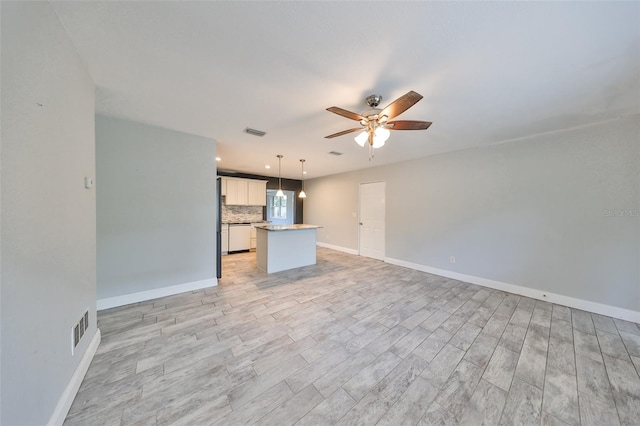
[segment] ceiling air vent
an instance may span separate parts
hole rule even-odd
[[[338,156],[343,155],[343,153],[335,151],[331,151],[327,153],[331,155]]]
[[[260,137],[264,136],[266,133],[266,132],[250,128],[249,129],[248,127],[244,129],[244,132],[248,134]]]

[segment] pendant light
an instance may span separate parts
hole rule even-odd
[[[306,195],[304,191],[304,165],[305,159],[300,159],[302,170],[301,177],[302,185],[302,189],[299,195],[299,198],[306,198]]]
[[[276,197],[284,197],[284,194],[282,190],[281,183],[281,160],[283,157],[283,155],[277,155],[277,156],[279,163],[279,188],[276,194]]]

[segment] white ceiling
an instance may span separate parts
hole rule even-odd
[[[217,139],[220,168],[266,175],[277,175],[277,154],[283,154],[283,177],[300,178],[300,158],[305,158],[309,178],[477,146],[487,145],[640,112],[640,2],[128,2],[51,2],[78,51],[87,64],[96,86],[96,112],[138,121]],[[372,93],[383,95],[382,107],[411,89],[425,97],[399,118],[434,122],[427,131],[396,131],[370,163],[366,149],[355,145],[352,134],[329,140],[323,137],[358,124],[324,110],[334,105],[359,113],[366,109],[363,98]],[[262,139],[242,133],[247,126],[268,132]],[[338,158],[327,154],[333,150],[345,153]]]

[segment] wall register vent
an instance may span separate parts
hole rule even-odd
[[[76,346],[77,347],[89,326],[89,319],[88,308],[80,318],[74,325],[71,330],[71,354],[74,355]]]
[[[250,128],[248,128],[248,127],[244,129],[244,132],[248,134],[260,137],[262,137],[267,134],[266,133],[266,132]]]

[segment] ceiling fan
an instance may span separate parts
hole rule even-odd
[[[364,147],[365,143],[369,143],[370,159],[373,157],[373,149],[383,147],[390,134],[389,130],[425,130],[433,123],[424,121],[401,120],[389,121],[405,111],[422,99],[423,96],[413,91],[410,91],[393,102],[383,109],[377,108],[383,96],[378,95],[370,95],[365,100],[370,109],[359,114],[335,106],[326,109],[329,111],[347,118],[360,122],[360,127],[346,130],[326,136],[325,138],[332,138],[359,131],[362,132],[354,139],[360,146]]]

